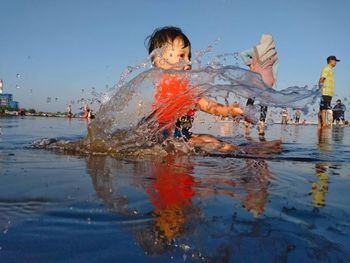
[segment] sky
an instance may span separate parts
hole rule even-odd
[[[12,93],[22,107],[46,111],[65,111],[68,103],[90,94],[93,86],[96,91],[105,91],[107,85],[112,86],[117,82],[122,71],[129,65],[135,65],[144,60],[148,53],[144,44],[146,37],[152,33],[155,28],[165,26],[179,26],[190,39],[193,51],[205,48],[219,38],[219,43],[215,46],[214,53],[239,52],[252,47],[259,42],[261,34],[266,33],[272,34],[275,40],[279,57],[278,90],[297,85],[313,87],[318,81],[322,68],[326,63],[327,56],[336,55],[341,61],[335,69],[336,97],[344,97],[349,95],[350,43],[350,0],[264,0],[180,0],[176,1],[158,0],[130,0],[126,1],[108,0],[0,0],[0,77],[4,82],[4,92]],[[47,104],[47,97],[52,97],[51,102]]]

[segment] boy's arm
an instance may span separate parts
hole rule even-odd
[[[239,106],[239,104],[232,104],[228,106],[216,102],[205,98],[201,98],[198,102],[197,104],[197,108],[202,111],[213,115],[221,116],[225,117],[230,116],[234,117],[238,116],[243,115],[243,111]]]

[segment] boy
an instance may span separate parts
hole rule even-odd
[[[164,74],[164,78],[159,81],[156,88],[155,97],[155,102],[153,106],[154,111],[159,124],[164,126],[163,134],[169,135],[168,131],[175,125],[175,130],[173,136],[176,138],[182,138],[193,146],[208,146],[222,152],[237,151],[241,148],[237,146],[223,142],[211,135],[203,134],[193,134],[189,131],[192,126],[194,112],[198,110],[214,115],[227,117],[230,116],[234,117],[243,115],[243,111],[238,104],[224,105],[203,97],[199,98],[192,94],[188,87],[188,81],[173,74]],[[191,70],[191,43],[184,33],[179,28],[173,27],[164,27],[155,30],[152,35],[148,37],[148,51],[151,57],[154,66],[164,70]],[[176,120],[172,120],[170,115],[174,115],[182,112],[184,116]],[[154,53],[157,49],[161,51]]]

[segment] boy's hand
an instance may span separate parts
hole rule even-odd
[[[230,105],[229,106],[229,111],[232,117],[243,116],[244,120],[252,124],[256,124],[257,121],[256,121],[250,117],[248,115],[244,114],[243,110],[240,108],[240,104],[239,103],[235,103]]]
[[[235,117],[243,115],[243,111],[240,107],[240,104],[239,103],[236,103],[232,104],[228,106],[229,108],[230,115],[233,117]]]

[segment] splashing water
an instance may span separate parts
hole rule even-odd
[[[212,45],[210,45],[204,49],[199,50],[195,52],[195,59],[194,59],[192,64],[194,65],[198,65],[198,68],[201,68],[202,60],[203,57],[207,54],[213,51],[214,47],[219,43],[220,39],[219,37]]]
[[[211,51],[214,47],[210,45],[207,49],[197,52],[194,62],[199,68],[189,71],[162,70],[153,68],[140,73],[127,82],[131,74],[150,65],[150,56],[143,62],[133,67],[129,66],[122,72],[119,82],[105,93],[99,94],[92,90],[92,94],[99,98],[98,102],[102,103],[95,120],[91,122],[88,128],[88,138],[76,144],[65,144],[63,148],[69,150],[98,153],[121,154],[135,153],[140,151],[150,153],[164,153],[165,133],[172,134],[176,120],[196,107],[196,103],[200,98],[205,97],[226,104],[244,100],[253,97],[257,105],[265,105],[271,107],[285,107],[307,111],[309,106],[314,103],[320,94],[317,88],[310,89],[306,87],[292,87],[279,91],[271,89],[264,84],[260,75],[233,65],[225,65],[228,57],[233,57],[237,64],[238,56],[237,52],[218,55],[205,67],[201,67],[203,55]],[[160,104],[156,102],[155,95],[159,88],[158,84],[163,82],[168,85],[169,80],[163,78],[169,76],[186,86],[182,93],[164,100]],[[245,109],[245,115],[256,121],[259,119],[257,107],[250,107]],[[185,148],[190,146],[182,143],[180,147]],[[162,53],[161,49],[154,51]],[[188,153],[188,148],[183,150]]]
[[[155,146],[161,142],[162,133],[177,119],[196,106],[194,103],[177,104],[183,102],[182,98],[197,101],[202,97],[213,98],[219,101],[231,101],[244,98],[253,98],[261,104],[269,106],[279,107],[302,108],[311,103],[319,96],[319,91],[315,89],[310,90],[305,87],[291,87],[281,91],[277,91],[265,86],[259,75],[235,66],[225,66],[214,68],[209,66],[205,68],[186,72],[180,71],[164,71],[157,69],[152,69],[141,73],[124,85],[110,98],[108,102],[102,105],[95,120],[89,125],[89,132],[88,143],[93,151],[105,150],[115,152],[134,151],[138,148],[146,148]],[[165,101],[160,105],[156,105],[154,97],[157,85],[164,78],[164,74],[174,76],[178,79],[185,79],[188,83],[188,90],[179,96]],[[171,117],[168,123],[159,124],[159,119],[169,114],[171,109]],[[245,113],[256,119],[256,111],[252,110]]]

